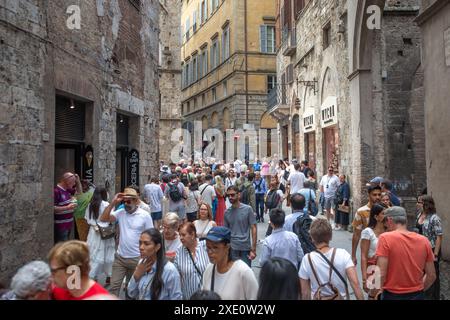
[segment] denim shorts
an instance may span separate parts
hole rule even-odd
[[[155,220],[161,220],[162,218],[162,211],[158,211],[160,212],[152,212],[151,215],[152,219]]]

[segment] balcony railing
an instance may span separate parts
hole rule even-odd
[[[286,84],[282,85],[283,84],[276,84],[275,87],[270,90],[267,96],[267,104],[268,110],[272,109],[276,106],[286,105],[287,103],[287,91],[286,93],[287,88]]]

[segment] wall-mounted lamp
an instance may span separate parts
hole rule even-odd
[[[70,99],[70,109],[75,109],[75,107],[74,100],[72,99]]]
[[[122,123],[124,122],[122,115],[120,115],[119,118],[119,122]]]

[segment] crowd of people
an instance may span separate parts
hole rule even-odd
[[[111,197],[104,187],[93,185],[69,172],[64,174],[54,191],[55,211],[55,243],[46,261],[33,261],[20,268],[13,278],[9,290],[5,290],[1,299],[51,299],[62,300],[107,299],[161,300],[214,299],[251,300],[257,299],[322,300],[350,299],[350,286],[356,299],[439,299],[439,263],[443,232],[432,196],[424,195],[418,198],[416,232],[407,230],[407,215],[389,180],[377,177],[367,183],[368,203],[355,211],[353,222],[352,252],[330,246],[333,230],[346,230],[350,224],[350,189],[344,174],[336,175],[332,166],[319,181],[307,161],[256,161],[253,165],[236,159],[233,163],[181,162],[177,164],[161,164],[160,175],[149,177],[141,196],[139,188],[131,186]],[[257,227],[265,221],[269,222],[265,238],[258,241]],[[261,270],[258,280],[251,267],[256,258]],[[78,240],[70,240],[74,222]],[[362,283],[357,279],[358,262],[362,272]],[[286,215],[285,206],[291,207],[291,214]],[[102,276],[106,279],[103,286],[99,283]]]

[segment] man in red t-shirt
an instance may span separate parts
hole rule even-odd
[[[377,257],[377,265],[380,269],[382,294],[382,300],[423,300],[424,296],[423,292],[431,286],[436,278],[434,266],[434,256],[429,240],[423,236],[407,230],[407,218],[405,208],[393,206],[385,211],[385,225],[388,232],[381,234],[378,240],[376,255]],[[373,295],[376,290],[375,288],[369,295]]]

